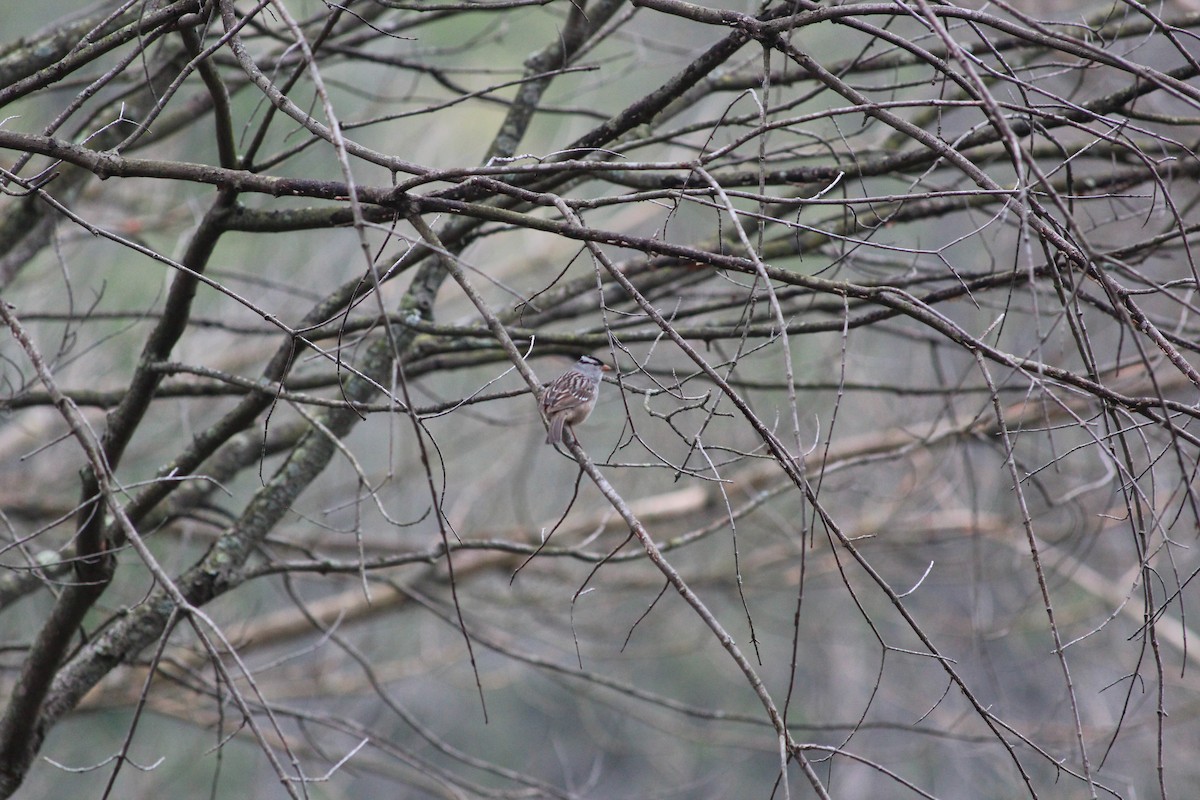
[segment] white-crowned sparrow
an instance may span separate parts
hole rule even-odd
[[[602,373],[613,369],[591,355],[583,355],[572,367],[549,384],[542,396],[541,407],[551,423],[545,443],[566,443],[564,425],[572,427],[585,421],[595,407]]]

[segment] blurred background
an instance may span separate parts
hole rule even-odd
[[[681,4],[670,2],[188,2],[47,4],[0,9],[0,291],[9,335],[0,342],[0,676],[8,702],[0,726],[0,796],[276,798],[1181,797],[1200,779],[1194,644],[1197,432],[1196,207],[1200,17],[1180,7],[1109,4]],[[547,446],[535,391],[586,351],[614,366],[574,451]]]

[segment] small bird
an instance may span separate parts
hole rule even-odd
[[[596,404],[602,373],[611,371],[611,367],[591,355],[582,355],[572,367],[549,384],[542,396],[541,407],[551,423],[545,443],[551,444],[559,442],[566,443],[564,426],[574,427],[587,419]]]

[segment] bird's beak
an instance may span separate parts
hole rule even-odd
[[[602,364],[601,367],[601,371],[604,372],[608,372],[613,371],[613,367],[607,364]]]

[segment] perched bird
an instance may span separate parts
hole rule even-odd
[[[596,404],[602,373],[613,369],[591,355],[583,355],[572,367],[549,384],[542,396],[541,407],[551,423],[545,443],[551,444],[559,442],[566,443],[564,426],[573,427],[587,419]]]

